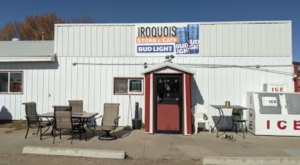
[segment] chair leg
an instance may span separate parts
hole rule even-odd
[[[40,132],[40,140],[42,140],[42,127],[39,128]]]
[[[29,126],[27,126],[27,130],[26,133],[25,138],[26,140],[29,130]]]
[[[246,121],[244,122],[245,126],[245,132],[248,133]]]
[[[235,130],[235,125],[234,127],[235,122],[233,120],[232,123],[232,128],[230,129]]]
[[[60,140],[61,138],[61,129],[60,131]]]
[[[53,130],[53,145],[55,141],[56,130]]]
[[[87,141],[87,131],[85,131],[85,141]]]
[[[72,129],[72,133],[71,142],[72,145],[73,140],[74,132]]]
[[[40,131],[40,127],[38,125],[38,129],[36,134],[38,135],[39,131]]]
[[[237,134],[238,130],[238,124],[239,123],[235,122],[235,131]]]
[[[95,136],[96,126],[94,126],[94,130],[91,132],[93,132],[93,136]]]

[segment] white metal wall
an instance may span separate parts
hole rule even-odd
[[[84,57],[95,56],[134,56],[134,26],[130,25],[76,25],[72,25],[55,25],[55,53],[59,56],[80,56]]]
[[[131,109],[130,105],[129,95],[113,95],[113,77],[142,77],[141,73],[144,68],[142,64],[146,62],[150,64],[164,62],[164,57],[58,57],[58,66],[51,64],[6,64],[0,65],[0,70],[12,70],[19,69],[24,71],[24,93],[21,95],[0,95],[0,102],[12,115],[14,119],[24,118],[24,107],[20,103],[30,101],[36,101],[39,113],[53,111],[52,105],[67,105],[69,99],[83,99],[85,111],[102,113],[104,102],[117,102],[121,104],[120,111],[121,118],[120,125],[128,125],[129,119],[133,118],[135,102],[140,102],[140,107],[144,108],[144,95],[131,95]],[[225,100],[229,100],[233,104],[240,104],[246,106],[246,91],[262,91],[263,87],[263,83],[287,83],[290,91],[293,91],[293,85],[292,76],[253,70],[242,68],[202,68],[194,66],[190,68],[195,70],[194,81],[192,79],[192,105],[199,103],[204,104],[210,111],[212,116],[218,114],[208,106],[211,104],[222,104]],[[188,58],[180,57],[176,57],[173,63],[190,64],[213,64],[236,65],[254,65],[258,64],[265,65],[273,64],[284,65],[290,64],[292,57],[216,57],[212,58],[208,57],[194,57]],[[274,67],[269,69],[287,72],[292,72],[292,67]],[[86,63],[85,65],[80,64],[73,66],[73,62]]]
[[[212,57],[217,56],[288,56],[292,56],[291,21],[270,21],[268,22],[230,22],[208,23],[200,23],[200,55]],[[113,24],[109,25],[97,24],[58,24],[55,28],[55,51],[58,56],[81,56],[85,57],[90,56],[135,56],[134,45],[135,47],[134,24]]]

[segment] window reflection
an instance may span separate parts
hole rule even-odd
[[[180,97],[179,92],[180,88],[179,90],[180,85],[179,78],[177,77],[161,77],[157,79],[157,101],[161,103],[174,102],[178,102]]]

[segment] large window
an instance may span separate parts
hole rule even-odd
[[[4,71],[0,71],[0,93],[22,93],[22,91],[23,81],[22,83],[23,72],[18,72],[10,71],[12,72]]]
[[[122,95],[123,94],[142,94],[143,92],[143,85],[142,78],[114,78],[114,94]]]

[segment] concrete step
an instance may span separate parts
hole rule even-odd
[[[52,147],[29,146],[25,146],[22,153],[25,154],[32,154],[51,155],[70,156],[90,157],[95,158],[99,158],[118,159],[125,159],[126,153],[125,151],[108,150],[92,149],[72,148]]]
[[[300,163],[300,157],[204,157],[203,160],[203,165],[220,165],[218,164],[227,165],[239,164],[246,165],[282,165],[286,164],[291,165],[299,165]]]

